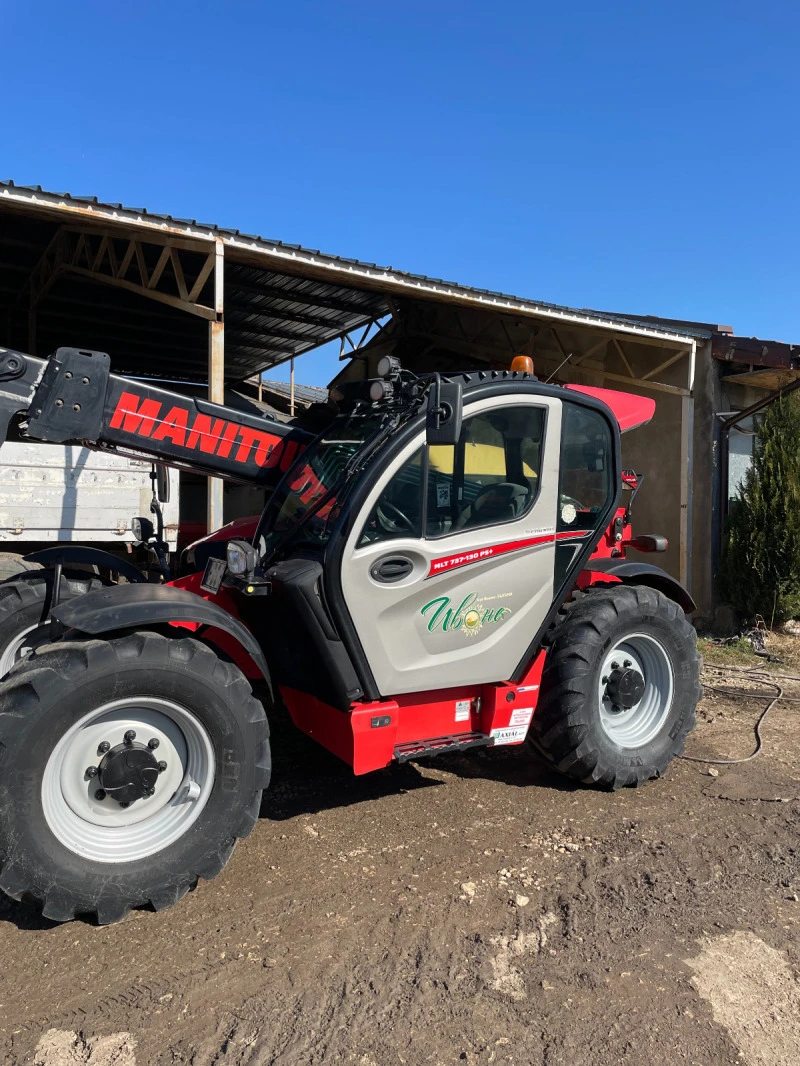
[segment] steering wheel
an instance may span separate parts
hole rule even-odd
[[[387,500],[383,500],[376,506],[376,515],[380,523],[387,532],[397,534],[414,532],[414,524],[399,507]]]

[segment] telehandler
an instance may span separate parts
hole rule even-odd
[[[305,425],[273,423],[110,373],[106,354],[62,347],[48,361],[0,348],[0,438],[81,444],[274,488],[252,538],[231,539],[197,571],[166,584],[120,583],[52,604],[49,642],[16,663],[0,687],[0,890],[33,902],[53,921],[88,913],[102,923],[118,921],[134,906],[167,907],[225,866],[237,839],[252,831],[270,775],[268,710],[282,701],[296,726],[363,774],[405,760],[480,747],[522,745],[577,781],[618,790],[662,775],[692,729],[701,686],[690,595],[657,566],[627,558],[628,552],[658,552],[667,546],[664,537],[632,535],[630,503],[642,479],[620,467],[620,433],[650,420],[653,400],[603,389],[542,384],[525,356],[506,370],[417,376],[384,356],[374,378],[342,385]]]

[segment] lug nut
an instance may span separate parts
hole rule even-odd
[[[106,796],[106,792],[102,789],[98,789],[94,794],[94,798],[99,801],[105,800]]]
[[[104,754],[109,751],[111,746],[109,742],[103,740],[98,746],[98,754]]]
[[[155,794],[155,790],[156,789],[152,788],[148,790],[146,790],[144,794],[145,798],[149,798],[153,796]]]
[[[98,775],[98,771],[97,767],[93,766],[89,766],[85,772],[86,777],[90,778],[94,778]]]
[[[156,738],[152,738],[148,743],[148,748],[154,750],[159,747],[160,741]]]
[[[127,745],[131,743],[136,739],[136,732],[133,730],[127,730],[124,735],[124,741]]]
[[[631,660],[628,659],[624,660],[623,665],[625,668],[629,668],[632,664]]]
[[[120,802],[119,805],[122,808],[127,808],[130,806],[129,802]]]
[[[607,676],[603,676],[601,680],[602,684],[608,684],[609,682],[609,677]]]
[[[611,667],[612,665],[612,670],[616,670],[619,669],[619,663],[615,661],[616,662],[612,662]]]
[[[163,773],[167,768],[167,763],[162,760],[158,762],[158,772]]]

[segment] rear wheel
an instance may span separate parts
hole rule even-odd
[[[62,922],[82,913],[95,914],[101,925],[121,919],[133,907],[150,904],[159,910],[178,901],[201,877],[212,878],[223,869],[237,840],[253,829],[271,769],[266,713],[238,668],[195,639],[171,638],[145,630],[106,640],[64,641],[44,647],[13,671],[0,690],[0,886],[10,897],[38,902],[45,916]]]
[[[0,678],[4,677],[17,662],[25,658],[36,648],[48,642],[50,638],[50,624],[47,618],[50,608],[53,571],[40,568],[19,574],[16,578],[0,584]],[[104,587],[100,579],[89,574],[72,573],[63,575],[60,589],[59,602],[64,602],[74,597]]]
[[[547,761],[572,778],[613,788],[638,785],[664,773],[671,760],[682,752],[685,738],[695,724],[695,708],[701,694],[696,634],[679,605],[656,590],[641,586],[619,586],[587,591],[568,604],[550,636],[539,702],[531,724],[530,742]]]

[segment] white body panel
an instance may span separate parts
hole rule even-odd
[[[133,543],[130,520],[137,515],[149,517],[152,494],[150,463],[75,446],[44,445],[37,443],[5,443],[0,451],[0,540],[4,551],[24,551],[27,543],[54,542],[103,543],[107,545]],[[170,503],[163,504],[165,535],[171,551],[177,548],[179,490],[178,471],[170,470]]]
[[[556,533],[562,404],[559,400],[538,397],[529,401],[496,397],[468,405],[465,417],[518,403],[548,409],[538,496],[529,511],[515,520],[460,531],[436,538],[400,537],[356,548],[361,530],[357,525],[345,547],[341,590],[381,694],[385,696],[509,679],[536,635],[553,601],[555,545],[552,540],[430,574],[432,561]],[[413,572],[406,578],[388,585],[374,579],[369,571],[383,557],[400,555],[414,562]],[[434,622],[439,604],[430,605],[433,600],[448,598],[454,614],[469,596],[461,616],[476,610],[482,618],[503,608],[499,620],[446,628],[441,623],[448,604]],[[420,435],[389,467],[364,504],[363,513],[368,514],[389,481],[421,444],[425,435]]]

